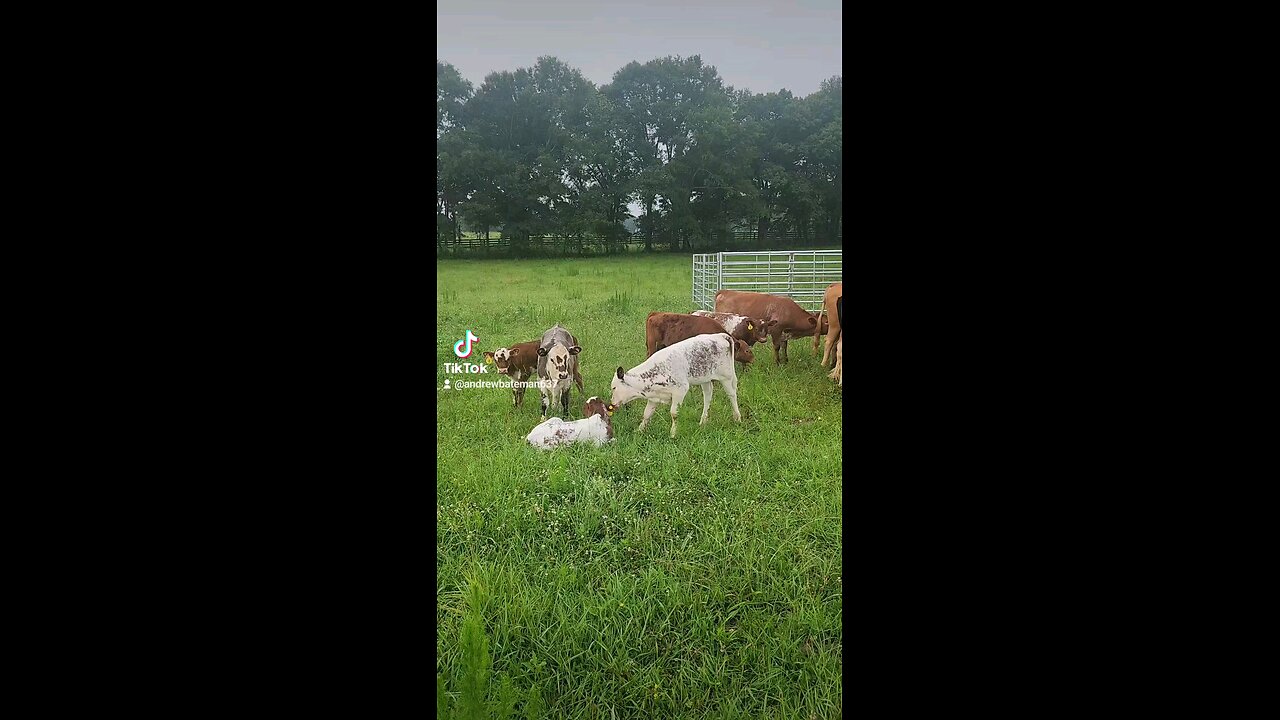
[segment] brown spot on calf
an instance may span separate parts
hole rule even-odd
[[[597,397],[592,397],[585,403],[583,411],[583,419],[588,418],[594,415],[600,415],[606,426],[607,439],[613,439],[613,433],[610,414],[608,408],[604,402]]]

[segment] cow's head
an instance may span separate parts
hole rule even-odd
[[[483,355],[487,361],[491,361],[496,367],[499,374],[508,374],[510,365],[513,361],[518,352],[518,348],[509,349],[504,347],[491,352],[485,352]]]
[[[747,343],[740,339],[733,339],[736,345],[735,354],[735,360],[744,364],[748,365],[754,361],[754,357]]]
[[[561,380],[568,379],[571,373],[570,362],[570,356],[576,356],[582,349],[577,345],[566,348],[563,344],[557,342],[549,347],[539,348],[538,355],[546,357],[546,373],[549,378]]]
[[[606,419],[611,415],[613,411],[610,406],[606,406],[605,404],[599,397],[593,396],[586,401],[583,410],[583,419],[596,415],[599,415]]]
[[[776,324],[776,320],[767,320],[759,318],[747,318],[745,328],[748,336],[753,344],[763,342],[767,339],[770,326]]]
[[[642,388],[644,381],[635,375],[628,376],[620,365],[611,381],[611,400],[610,404],[615,410],[632,401],[643,397]]]

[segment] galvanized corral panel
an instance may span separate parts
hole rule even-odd
[[[713,310],[715,293],[721,289],[762,292],[791,298],[808,311],[815,311],[821,308],[825,289],[832,283],[842,281],[842,250],[808,250],[800,251],[728,252],[693,255],[692,301],[702,309]]]

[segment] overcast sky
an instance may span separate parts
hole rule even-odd
[[[738,89],[747,88],[758,93],[775,92],[784,88],[801,97],[816,92],[822,80],[842,74],[841,0],[646,0],[642,2],[619,2],[615,0],[437,0],[437,58],[455,66],[477,88],[489,72],[531,67],[539,56],[552,55],[578,69],[597,85],[610,82],[614,73],[632,60],[642,63],[665,55],[700,55],[704,64],[715,66],[726,83]]]

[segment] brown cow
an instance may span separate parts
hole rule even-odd
[[[813,335],[827,325],[821,318],[821,313],[809,313],[790,298],[755,292],[720,290],[715,295],[715,307],[717,312],[730,312],[764,319],[768,325],[768,333],[772,340],[776,365],[787,361],[787,340]]]
[[[828,286],[824,294],[823,307],[825,313],[824,317],[828,320],[829,328],[820,365],[827,368],[829,361],[833,361],[834,349],[840,338],[841,326],[837,311],[837,301],[842,295],[842,282],[837,282]],[[813,346],[816,353],[820,339],[815,334]]]
[[[525,388],[522,383],[532,377],[535,373],[538,357],[539,340],[515,344],[509,348],[500,348],[495,351],[482,353],[487,362],[491,361],[496,367],[499,374],[508,375],[513,378],[513,398],[514,406],[518,407],[522,404]]]
[[[689,338],[704,334],[722,334],[727,331],[719,322],[712,318],[673,313],[653,312],[648,315],[646,322],[646,340],[647,358],[659,350]],[[750,364],[754,359],[749,346],[750,340],[745,341],[738,335],[731,333],[736,346],[735,359],[744,365]],[[754,322],[743,324],[739,331],[750,335],[755,333]],[[752,328],[751,332],[746,329],[749,324]]]

